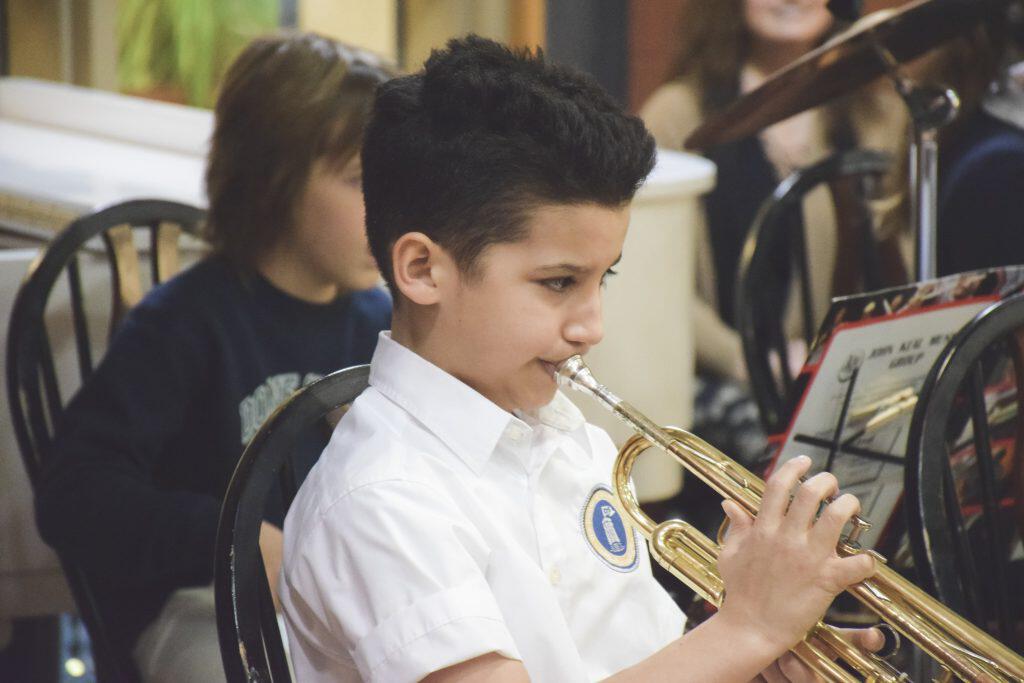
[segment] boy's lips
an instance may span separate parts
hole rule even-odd
[[[543,359],[538,359],[545,368],[553,377],[557,377],[559,367],[573,356],[570,355],[555,361],[550,361]]]
[[[553,380],[557,374],[558,364],[548,361],[539,358],[540,363],[551,376]]]

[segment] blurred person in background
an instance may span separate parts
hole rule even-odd
[[[890,85],[883,88],[870,88],[796,115],[747,138],[715,146],[705,153],[717,166],[717,185],[704,199],[703,225],[697,226],[696,295],[693,311],[698,376],[693,431],[732,456],[751,466],[763,455],[766,445],[754,402],[749,395],[740,338],[734,326],[735,287],[742,248],[759,207],[782,180],[794,171],[821,160],[833,152],[857,147],[893,151],[903,135],[902,107]],[[681,39],[684,48],[673,78],[658,89],[643,106],[641,115],[661,147],[678,150],[697,127],[821,43],[839,29],[823,0],[719,0],[689,3]],[[836,253],[839,240],[835,205],[827,186],[808,193],[800,216],[807,246],[814,310],[824,311],[831,296],[851,287],[856,274],[847,272]],[[801,323],[795,302],[790,300],[784,327],[791,342],[790,365],[798,368],[804,358]],[[885,278],[899,282],[906,276],[895,239],[888,239],[882,259]],[[772,258],[778,261],[780,300],[784,302],[791,272],[787,245]]]
[[[366,242],[359,151],[373,93],[393,72],[373,55],[314,34],[291,34],[256,39],[235,60],[220,89],[206,177],[209,206],[206,229],[213,251],[206,259],[151,292],[128,316],[95,373],[74,398],[57,430],[53,467],[44,475],[37,499],[37,520],[44,539],[88,574],[117,648],[132,653],[144,681],[223,681],[212,590],[214,545],[222,497],[241,452],[265,418],[296,389],[337,368],[369,362],[379,331],[390,327],[390,302]],[[259,540],[275,600],[281,553],[282,496],[276,490],[267,509]]]
[[[1024,61],[1024,3],[1018,0],[974,31],[937,51],[923,62],[921,81],[947,84],[958,92],[961,108],[956,120],[941,131],[939,141],[939,178],[937,243],[938,273],[943,275],[996,266],[1024,264]]]

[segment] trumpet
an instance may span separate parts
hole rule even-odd
[[[651,553],[658,563],[710,603],[721,607],[726,591],[716,565],[721,546],[684,521],[670,520],[657,523],[642,511],[630,486],[631,469],[638,456],[652,446],[660,448],[722,496],[734,501],[755,517],[764,492],[764,482],[705,441],[681,429],[659,426],[598,382],[580,356],[573,356],[559,365],[555,375],[558,383],[589,395],[632,427],[636,432],[620,450],[613,470],[613,489],[630,522],[648,539]],[[871,525],[855,516],[850,533],[840,539],[836,552],[843,557],[866,552],[875,556],[877,571],[872,577],[846,590],[878,617],[940,664],[942,672],[937,683],[1024,681],[1024,659],[996,639],[952,611],[889,567],[879,554],[860,547],[857,537]],[[862,680],[881,683],[907,681],[909,677],[884,660],[852,646],[831,627],[820,621],[791,652],[828,683],[844,683]],[[840,659],[860,675],[858,679],[837,663]]]

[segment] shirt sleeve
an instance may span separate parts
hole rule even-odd
[[[435,671],[492,652],[514,659],[521,659],[485,576],[490,551],[473,525],[450,498],[414,481],[396,480],[370,484],[354,490],[326,508],[312,524],[293,530],[289,516],[286,533],[283,589],[285,612],[292,632],[309,641],[328,657],[350,656],[364,681],[416,681]],[[290,545],[289,534],[299,536]]]

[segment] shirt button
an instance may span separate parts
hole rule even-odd
[[[552,586],[557,586],[560,584],[561,579],[561,575],[560,571],[556,566],[550,570],[549,575],[549,580]]]

